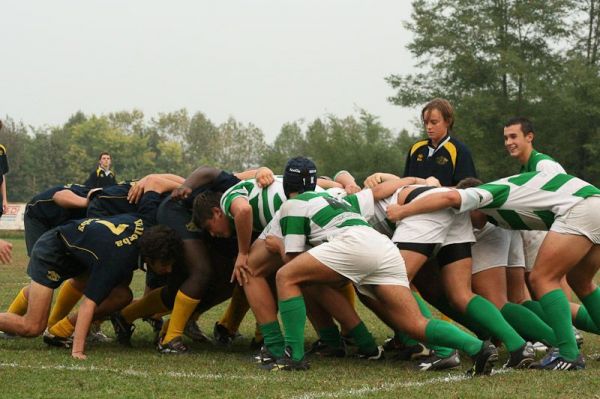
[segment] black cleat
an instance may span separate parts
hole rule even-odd
[[[488,340],[484,341],[481,349],[473,358],[474,365],[467,371],[467,375],[471,376],[480,375],[489,375],[492,370],[494,362],[498,360],[498,353],[496,347]]]
[[[423,358],[428,357],[432,355],[432,351],[423,344],[422,343],[418,343],[410,346],[406,346],[402,349],[398,349],[396,353],[393,358],[395,360],[400,360],[404,361],[417,360]]]
[[[377,361],[382,360],[385,358],[384,354],[384,350],[382,346],[377,346],[376,350],[370,353],[364,353],[359,350],[357,354],[358,358],[363,359],[365,359],[371,361]]]
[[[386,352],[397,351],[404,349],[406,347],[403,342],[399,339],[395,337],[390,337],[385,340],[383,344],[383,348]]]
[[[268,348],[264,345],[263,344],[258,353],[254,356],[254,360],[258,363],[260,364],[260,366],[264,368],[264,367],[272,364],[276,362],[277,361],[277,357],[270,352]],[[266,368],[270,368],[270,365],[269,367]]]
[[[583,357],[581,354],[573,361],[568,361],[563,358],[557,350],[551,350],[546,356],[539,361],[532,364],[530,368],[534,369],[547,370],[552,370],[565,371],[570,370],[572,371],[577,370],[581,370],[585,369],[585,362]]]
[[[64,337],[56,336],[52,334],[46,329],[43,334],[43,342],[50,346],[59,347],[68,349],[72,347],[73,342],[72,337]]]
[[[346,356],[347,352],[344,341],[342,340],[340,346],[336,348],[325,343],[320,339],[312,344],[310,349],[306,354],[312,355],[316,355],[322,357],[336,357],[341,358]]]
[[[110,320],[113,326],[117,340],[119,344],[130,347],[131,345],[131,337],[135,329],[135,325],[128,323],[120,313],[116,312],[110,316]]]
[[[224,326],[216,322],[213,331],[214,342],[219,345],[224,346],[230,346],[236,338],[242,336],[238,333],[232,333]]]
[[[183,354],[190,353],[190,350],[187,345],[185,345],[181,336],[176,337],[167,343],[163,344],[159,342],[157,346],[157,350],[162,354]]]
[[[309,369],[310,365],[304,357],[300,360],[293,360],[292,355],[292,351],[290,347],[286,347],[282,358],[276,360],[275,362],[265,366],[264,369],[271,371],[277,371],[281,370],[286,371],[304,371]]]
[[[419,359],[416,363],[417,368],[422,371],[436,371],[447,370],[456,368],[460,366],[460,358],[458,353],[459,352],[455,350],[450,356],[444,358],[440,357],[433,350],[430,356]]]
[[[184,331],[184,335],[191,339],[195,342],[210,342],[211,340],[199,327],[195,320],[189,319],[185,326]]]
[[[256,337],[253,337],[250,343],[250,349],[253,350],[259,350],[264,344],[264,339],[257,340]]]
[[[535,350],[533,346],[530,342],[526,342],[526,343],[516,350],[511,352],[507,361],[503,366],[503,368],[525,369],[530,368],[531,364],[535,361]]]
[[[152,330],[155,334],[159,334],[160,333],[164,323],[163,318],[157,319],[151,317],[147,317],[142,319],[143,321],[147,323],[151,326]]]

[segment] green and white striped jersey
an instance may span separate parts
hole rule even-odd
[[[386,209],[392,203],[396,203],[399,190],[398,190],[391,196],[382,200],[375,201],[371,189],[365,189],[357,193],[346,196],[344,200],[350,204],[354,210],[361,214],[375,230],[391,238],[396,228],[396,223],[390,221],[387,217]]]
[[[576,204],[585,198],[592,196],[600,196],[600,189],[578,178],[567,174],[539,172],[528,172],[497,180],[477,187],[458,190],[462,200],[460,212],[478,209],[488,215],[492,222],[508,229],[521,230],[548,230],[557,216],[563,215]]]
[[[231,187],[223,194],[220,204],[222,209],[228,217],[233,218],[230,210],[233,200],[239,197],[243,197],[247,199],[252,208],[253,220],[253,230],[260,233],[270,221],[286,199],[281,178],[277,176],[272,184],[264,188],[258,186],[255,179],[244,180]]]
[[[539,152],[534,149],[530,155],[527,164],[521,167],[520,173],[532,172],[537,171],[537,172],[556,173],[566,173],[566,172],[560,163],[559,163],[551,157],[545,154]]]
[[[325,193],[305,192],[285,202],[280,210],[280,225],[286,252],[302,252],[306,250],[306,243],[315,246],[327,241],[347,228],[354,226],[369,226],[368,222],[346,202],[338,200]]]

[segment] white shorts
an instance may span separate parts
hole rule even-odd
[[[353,282],[360,292],[375,299],[371,285],[399,285],[409,288],[409,284],[404,261],[398,250],[389,238],[379,233],[370,227],[362,226],[356,226],[336,235],[329,241],[313,248],[307,252],[325,265]]]
[[[525,267],[522,239],[518,231],[512,231],[501,228],[488,222],[481,230],[475,230],[475,237],[477,241],[471,246],[472,258],[472,274],[493,268],[502,266],[511,267]]]
[[[526,271],[531,272],[535,263],[536,258],[540,247],[548,231],[532,230],[521,230],[520,233],[522,238],[525,261]]]
[[[575,205],[564,215],[557,217],[549,230],[559,233],[564,234],[582,235],[588,238],[593,244],[600,244],[600,197],[588,197]]]
[[[403,243],[423,243],[440,244],[444,246],[452,244],[471,242],[475,241],[469,212],[457,213],[451,209],[445,209],[434,212],[421,214],[408,217],[398,222],[392,238],[392,242]]]

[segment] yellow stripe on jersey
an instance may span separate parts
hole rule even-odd
[[[445,143],[445,147],[448,152],[449,152],[451,159],[452,164],[455,169],[456,166],[457,150],[455,145],[449,141]]]
[[[0,144],[0,154],[6,154],[6,150],[5,146]]]
[[[62,233],[59,233],[61,237],[65,243],[68,247],[77,249],[88,252],[89,253],[97,260],[99,260],[98,256],[92,251],[85,248],[70,244],[67,240]]]
[[[415,151],[421,147],[428,144],[428,140],[423,140],[414,144],[411,149],[410,153],[411,157]]]

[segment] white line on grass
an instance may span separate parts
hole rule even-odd
[[[155,375],[179,378],[188,378],[208,380],[214,380],[225,379],[230,380],[234,379],[243,380],[256,380],[265,381],[268,379],[264,376],[256,375],[215,374],[213,373],[201,374],[190,372],[178,372],[170,371],[153,373],[132,369],[123,369],[101,368],[93,366],[86,367],[82,366],[56,365],[48,366],[40,365],[42,366],[23,365],[16,363],[0,363],[0,368],[34,369],[35,370],[61,370],[72,371],[95,372],[106,372],[122,374],[130,376],[146,377]]]
[[[331,392],[324,391],[307,393],[305,394],[292,397],[292,399],[332,398],[359,396],[384,391],[391,391],[401,389],[418,387],[435,384],[452,383],[468,380],[472,378],[464,374],[460,375],[449,375],[445,377],[437,377],[422,381],[416,381],[392,383],[386,383],[375,386],[366,386],[359,388],[344,389]],[[492,374],[504,373],[510,371],[505,369],[495,370]]]

